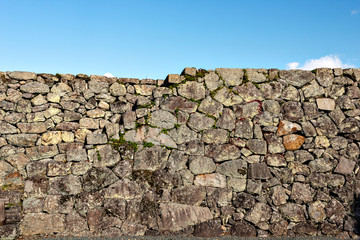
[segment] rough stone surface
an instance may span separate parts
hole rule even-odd
[[[346,239],[358,237],[357,223],[358,215],[360,136],[360,69],[334,69],[322,68],[311,71],[266,69],[222,69],[210,70],[187,68],[180,74],[170,74],[166,80],[120,78],[79,74],[39,74],[23,72],[0,72],[0,199],[9,198],[9,204],[5,205],[6,220],[0,228],[1,239],[86,236],[90,237],[151,236],[218,237],[231,235],[237,237],[272,237],[329,236]]]
[[[160,204],[160,218],[158,223],[160,230],[167,230],[178,231],[183,229],[190,225],[192,225],[203,222],[207,221],[213,218],[213,217],[209,209],[204,207],[184,205],[185,204],[169,203]]]

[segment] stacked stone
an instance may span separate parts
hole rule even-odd
[[[186,68],[181,75],[171,73],[166,80],[144,80],[95,76],[60,74],[55,75],[24,72],[0,72],[0,187],[17,186],[23,190],[22,217],[18,233],[22,236],[52,234],[60,236],[181,235],[205,237],[227,235],[250,237],[325,235],[345,238],[358,237],[356,227],[359,217],[358,196],[360,189],[359,173],[360,109],[360,69],[317,69],[313,71],[265,69],[219,69],[207,71],[202,69]]]

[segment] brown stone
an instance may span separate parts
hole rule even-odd
[[[29,213],[24,216],[20,226],[21,234],[26,236],[30,235],[41,234],[51,234],[64,231],[65,227],[64,223],[65,219],[64,220],[64,215],[56,214],[34,213]]]
[[[299,124],[290,122],[291,121],[283,120],[278,124],[278,126],[277,135],[280,136],[285,135],[287,134],[296,132],[301,130],[301,126]]]
[[[294,151],[298,149],[302,146],[305,141],[305,137],[301,136],[302,135],[291,134],[283,137],[283,144],[286,150]]]

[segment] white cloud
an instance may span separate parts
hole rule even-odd
[[[355,15],[359,13],[360,11],[359,9],[356,9],[351,11],[351,15]]]
[[[300,64],[297,62],[293,62],[286,64],[286,68],[289,69],[297,69],[308,70],[312,70],[316,68],[350,68],[355,67],[354,65],[346,64],[344,64],[338,56],[334,55],[326,55],[328,56],[321,57],[317,59],[312,59],[306,60],[305,64],[303,66],[299,67]]]
[[[114,77],[114,75],[110,73],[109,74],[108,72],[104,74],[104,76],[109,77]]]
[[[286,68],[289,69],[296,69],[299,65],[299,63],[297,62],[293,62],[286,64]]]

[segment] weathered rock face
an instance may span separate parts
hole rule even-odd
[[[265,69],[223,69],[210,70],[187,68],[180,74],[171,74],[164,80],[138,79],[62,74],[57,75],[22,72],[0,72],[0,199],[9,198],[9,204],[5,204],[5,222],[0,228],[0,236],[5,239],[74,236],[110,237],[147,235],[156,236],[218,237],[228,235],[242,237],[319,236],[324,235],[342,238],[358,238],[357,226],[360,185],[359,157],[360,153],[360,69],[317,69],[313,71]]]
[[[208,208],[172,203],[166,204],[160,204],[160,218],[158,223],[159,225],[159,229],[162,230],[178,231],[183,229],[188,226],[207,221],[213,218],[212,214]]]

